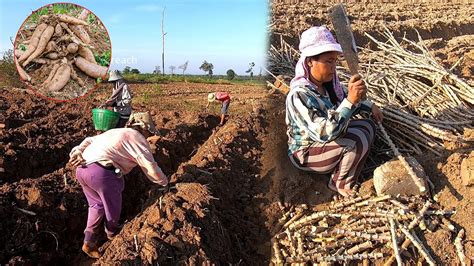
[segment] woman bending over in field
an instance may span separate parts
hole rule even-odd
[[[299,48],[301,55],[295,69],[295,75],[290,84],[291,89],[286,100],[286,119],[289,149],[288,154],[293,164],[298,168],[319,173],[332,173],[328,184],[329,188],[344,196],[354,195],[353,187],[361,171],[375,137],[375,123],[369,119],[351,119],[351,117],[361,111],[371,112],[375,121],[380,121],[384,118],[378,107],[371,102],[362,100],[366,93],[366,85],[359,75],[352,76],[348,84],[347,90],[340,84],[336,71],[336,64],[338,56],[342,51],[341,47],[327,28],[323,27],[313,27],[302,33]]]
[[[213,93],[209,93],[208,96],[208,102],[206,106],[206,111],[211,103],[217,101],[215,100],[222,102],[221,112],[220,127],[224,124],[227,114],[230,103],[230,94],[227,92],[217,92]]]

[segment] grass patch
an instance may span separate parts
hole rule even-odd
[[[162,89],[160,84],[156,83],[157,84],[154,84],[152,88],[153,88],[154,92],[157,94],[162,94]]]
[[[58,4],[53,4],[51,9],[53,14],[67,14],[72,15],[76,14],[79,9],[79,7],[72,4],[66,3],[56,3]],[[47,6],[42,8],[35,12],[30,16],[29,21],[36,24],[39,20],[39,19],[42,15],[46,15],[50,14],[49,11],[50,6]]]
[[[94,24],[97,20],[97,18],[94,14],[90,13],[89,13],[87,17],[87,23],[90,25]]]
[[[108,50],[106,51],[99,55],[100,54],[95,53],[94,56],[97,63],[102,66],[109,66],[111,58],[111,54],[110,50]]]
[[[45,7],[33,13],[30,17],[30,22],[35,23],[37,23],[39,19],[42,15],[48,15],[49,12],[47,7]]]
[[[163,92],[161,85],[157,83],[149,85],[151,86],[142,91],[138,94],[134,94],[134,98],[133,101],[137,103],[143,104],[147,104],[151,102],[151,100],[156,98],[160,96]]]
[[[255,79],[251,80],[246,77],[235,78],[232,80],[227,80],[224,75],[220,76],[215,76],[212,78],[210,78],[206,75],[178,75],[144,74],[127,74],[123,76],[127,81],[136,82],[162,83],[173,82],[184,82],[195,83],[218,84],[228,84],[251,85],[260,86],[265,84],[265,81],[262,79]]]

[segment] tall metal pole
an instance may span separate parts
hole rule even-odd
[[[162,13],[162,20],[161,24],[162,36],[162,74],[165,75],[165,58],[164,54],[165,46],[165,35],[167,34],[164,30],[164,15],[166,7],[164,7]]]

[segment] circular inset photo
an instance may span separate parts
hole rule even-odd
[[[45,6],[35,11],[27,18],[18,31],[14,44],[15,48],[14,52],[16,67],[21,79],[36,92],[48,98],[58,100],[70,100],[84,95],[91,90],[106,77],[111,60],[111,42],[106,28],[97,16],[87,9],[78,5],[69,3],[53,3]]]

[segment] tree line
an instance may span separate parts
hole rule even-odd
[[[214,65],[206,60],[204,60],[199,69],[203,71],[211,78],[213,77],[213,73]],[[169,68],[171,75],[175,75],[176,68],[182,70],[182,75],[185,75],[186,69],[187,71],[189,61],[186,61],[185,63],[177,67],[173,65],[169,66]],[[130,74],[140,74],[140,71],[138,69],[127,66],[120,72],[125,75]],[[249,74],[251,80],[255,76],[253,70],[255,66],[255,62],[250,62],[248,69],[244,72]],[[234,79],[237,75],[233,68],[226,71],[227,78],[230,80]],[[155,74],[162,74],[162,70],[161,70],[160,66],[156,66],[152,73]]]

